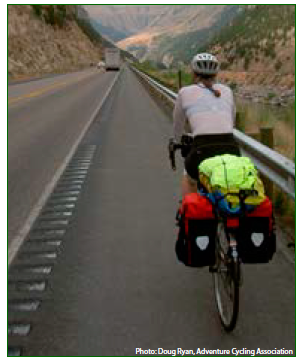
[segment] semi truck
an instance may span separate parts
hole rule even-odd
[[[113,70],[119,70],[121,65],[121,63],[120,50],[117,48],[106,48],[105,51],[105,67],[106,71]]]

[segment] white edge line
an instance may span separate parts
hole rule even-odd
[[[8,268],[23,243],[33,224],[40,213],[45,204],[47,200],[64,171],[69,162],[73,156],[80,143],[88,129],[95,119],[100,110],[103,106],[111,91],[121,73],[121,70],[115,77],[112,83],[102,99],[98,106],[95,110],[68,154],[62,164],[57,170],[50,182],[48,183],[41,196],[36,204],[33,208],[24,224],[10,244],[8,248]]]

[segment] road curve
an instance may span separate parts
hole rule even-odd
[[[207,269],[188,269],[176,261],[174,246],[176,233],[174,219],[178,201],[180,172],[172,173],[165,149],[171,130],[171,123],[150,97],[134,75],[126,68],[112,94],[84,138],[80,147],[84,155],[74,161],[73,165],[89,156],[88,169],[78,202],[64,234],[52,255],[53,259],[45,265],[49,274],[30,275],[34,266],[41,267],[37,260],[36,242],[43,242],[32,233],[31,240],[26,241],[12,266],[9,277],[9,315],[10,333],[9,342],[12,354],[20,352],[27,356],[135,356],[136,348],[174,350],[181,348],[186,350],[209,349],[268,349],[295,349],[295,279],[294,268],[278,250],[271,264],[257,266],[243,266],[243,281],[239,321],[235,331],[229,335],[222,330],[215,307],[211,276]],[[16,301],[35,301],[37,308],[30,311],[17,311]],[[40,282],[42,292],[23,288],[27,281]],[[42,247],[50,258],[50,247]],[[27,271],[21,276],[20,271]]]

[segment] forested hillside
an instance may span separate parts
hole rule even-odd
[[[89,66],[99,61],[103,55],[103,45],[99,34],[94,34],[90,26],[85,13],[81,8],[75,5],[8,5],[8,72],[9,78],[29,77],[43,75],[47,73],[55,73],[64,72],[81,69]]]
[[[228,5],[215,15],[210,25],[201,29],[197,29],[193,31],[184,32],[180,34],[166,34],[156,39],[157,43],[157,48],[151,52],[151,57],[160,61],[165,59],[169,60],[171,65],[175,66],[181,63],[189,63],[193,56],[199,48],[205,49],[206,46],[217,32],[230,24],[230,23],[243,9],[243,5]]]
[[[295,70],[295,6],[291,5],[253,5],[247,7],[239,16],[235,18],[229,26],[223,28],[221,32],[212,39],[209,45],[210,51],[216,53],[222,61],[222,67],[229,70],[240,71],[260,72],[261,74],[265,74],[264,79],[277,75],[284,76],[289,78],[294,76]],[[200,47],[200,52],[208,47]]]

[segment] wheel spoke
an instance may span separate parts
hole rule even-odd
[[[218,311],[224,328],[229,331],[233,329],[236,323],[238,311],[239,291],[239,268],[238,261],[234,261],[227,256],[228,241],[227,236],[222,226],[218,228],[218,232],[216,260],[216,272],[213,274],[214,278],[215,294]]]

